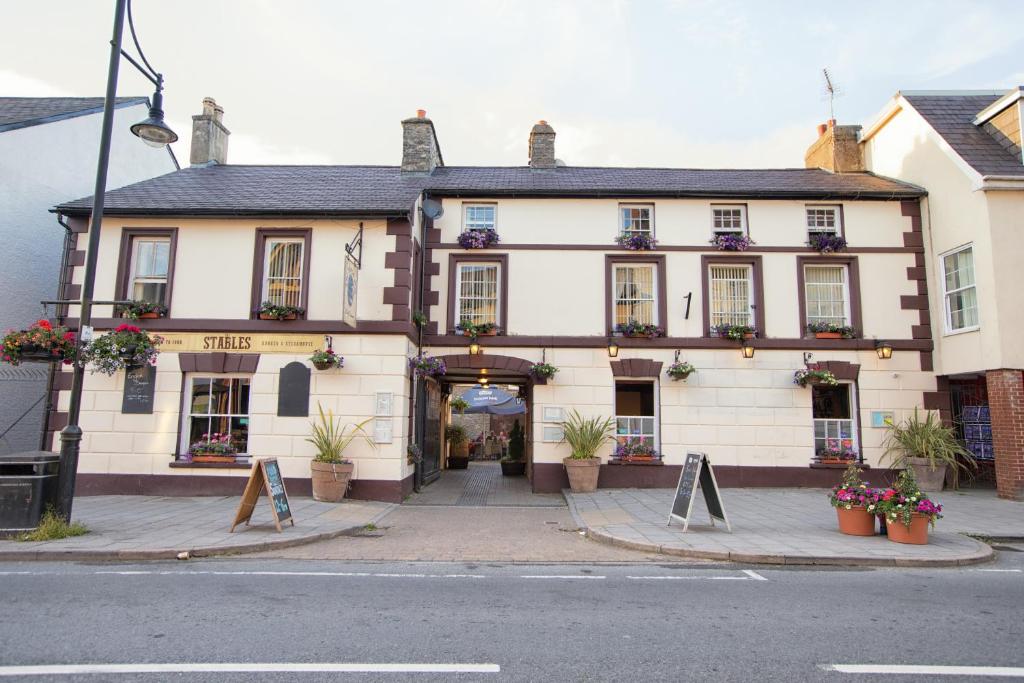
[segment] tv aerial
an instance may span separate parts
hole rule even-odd
[[[835,115],[834,102],[836,97],[843,94],[842,90],[835,81],[827,68],[822,68],[825,84],[825,95],[828,100],[829,106],[829,120],[835,120]]]

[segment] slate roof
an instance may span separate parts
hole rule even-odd
[[[912,93],[902,93],[904,97],[969,166],[982,175],[1009,175],[1024,176],[1024,166],[1020,157],[1005,148],[991,135],[981,127],[973,124],[974,118],[984,109],[1005,94],[916,94]]]
[[[440,167],[431,174],[402,174],[398,166],[261,166],[227,165],[189,168],[110,191],[105,196],[105,215],[393,215],[406,213],[424,189],[438,196],[708,197],[713,198],[897,199],[924,196],[924,189],[869,173],[835,174],[816,169],[697,170],[693,169],[561,167],[542,171],[525,167]],[[91,208],[91,197],[59,205],[55,210],[70,215],[87,214]]]
[[[32,126],[73,117],[102,112],[104,101],[103,97],[0,97],[0,132]],[[148,105],[148,97],[122,97],[116,99],[116,107],[142,103]]]

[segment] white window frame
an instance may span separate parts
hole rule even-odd
[[[134,299],[135,285],[140,282],[144,284],[164,284],[164,295],[163,299],[167,298],[167,288],[169,283],[171,264],[171,238],[167,236],[148,236],[139,235],[131,237],[131,254],[130,277],[126,294],[127,298]],[[167,262],[167,271],[163,277],[137,277],[139,245],[144,243],[161,243],[166,244],[168,253]],[[168,305],[167,300],[161,300],[153,303]]]
[[[651,301],[652,313],[652,320],[649,324],[662,327],[662,322],[659,318],[658,263],[643,263],[617,262],[612,264],[612,299],[610,303],[611,309],[611,318],[613,327],[619,323],[616,314],[616,310],[619,300],[617,296],[617,273],[620,268],[647,268],[651,270],[652,297]],[[621,301],[645,301],[641,299],[624,299]]]
[[[747,206],[743,204],[711,204],[712,219],[711,224],[713,235],[726,234],[736,234],[737,232],[743,235],[749,235],[749,229],[747,211]],[[739,210],[741,226],[740,228],[730,227],[716,227],[716,211],[726,211],[724,210],[732,211]]]
[[[838,418],[813,418],[813,396],[811,406],[812,417],[811,421],[812,431],[812,449],[816,457],[818,450],[816,443],[816,429],[819,422],[826,423],[826,440],[833,437],[828,436],[828,423],[836,423],[837,428],[842,426],[838,423],[849,422],[852,445],[852,449],[858,454],[858,459],[863,459],[864,455],[861,450],[858,437],[859,429],[857,393],[853,382],[845,381],[839,381],[838,386],[846,388],[849,397],[850,415],[849,420]]]
[[[655,208],[653,203],[621,203],[618,208],[618,235],[633,235],[644,234],[653,237],[655,233]],[[625,227],[625,211],[635,209],[647,210],[648,214],[648,221],[649,227],[647,230],[631,228],[628,231]]]
[[[850,277],[849,268],[846,264],[828,263],[804,263],[804,290],[802,294],[804,298],[804,303],[805,319],[803,322],[804,326],[811,324],[810,301],[808,294],[808,289],[811,284],[807,275],[808,269],[813,268],[835,268],[840,269],[843,275],[843,289],[844,319],[840,326],[852,326],[851,296],[850,289]]]
[[[493,324],[497,327],[501,322],[502,293],[502,264],[498,261],[459,261],[456,265],[455,290],[455,306],[454,315],[455,319],[452,323],[452,328],[458,328],[463,318],[462,307],[463,300],[462,291],[463,267],[493,267],[495,271],[495,310]]]
[[[938,258],[938,271],[940,275],[942,288],[944,327],[944,335],[949,336],[977,331],[981,326],[980,300],[978,295],[977,272],[977,265],[974,259],[973,242],[956,247],[941,254]],[[975,275],[973,284],[950,291],[946,290],[946,274],[945,259],[950,256],[967,250],[971,250],[972,266]],[[978,324],[961,328],[952,328],[952,312],[950,306],[950,295],[964,291],[972,287],[975,292],[975,305]]]
[[[730,264],[726,263],[710,263],[708,267],[707,279],[708,295],[708,316],[709,326],[713,328],[722,324],[735,325],[745,325],[752,327],[757,327],[756,304],[756,297],[754,277],[754,266],[749,263]],[[715,323],[715,299],[713,289],[715,280],[714,273],[715,268],[743,268],[747,274],[747,291],[748,299],[747,303],[748,315],[747,321],[743,323]]]
[[[305,239],[300,236],[295,237],[285,236],[267,236],[264,243],[262,295],[260,300],[261,302],[270,300],[270,262],[271,254],[275,245],[284,243],[300,245],[298,283],[298,301],[294,305],[301,308],[306,293],[303,291],[305,275],[305,252],[306,246]],[[295,279],[293,278],[274,278],[278,279]]]
[[[463,224],[463,230],[484,230],[488,229],[497,230],[497,203],[464,203],[462,212]],[[471,209],[476,209],[478,208],[489,208],[493,213],[493,219],[489,225],[484,222],[471,221],[469,215]]]
[[[648,379],[638,378],[634,380],[618,380],[613,383],[613,401],[616,401],[617,385],[622,384],[647,384],[651,386],[653,397],[653,416],[618,416],[618,406],[614,404],[615,416],[615,430],[614,439],[617,445],[619,438],[645,437],[650,436],[653,441],[653,448],[661,454],[660,427],[660,381],[656,378]],[[619,434],[619,420],[627,420],[627,431],[629,427],[629,421],[636,420],[652,420],[651,432],[644,431],[636,433]]]
[[[813,234],[823,234],[840,235],[844,234],[844,227],[842,223],[843,213],[839,205],[805,205],[805,220],[806,230],[808,237]],[[833,227],[811,225],[811,211],[831,211],[833,218]]]
[[[181,432],[180,453],[187,454],[191,441],[191,418],[204,416],[192,413],[192,400],[193,396],[192,389],[194,379],[249,379],[249,402],[248,411],[245,415],[239,414],[206,414],[205,417],[244,417],[249,419],[249,428],[247,446],[253,435],[251,428],[252,424],[252,384],[254,375],[246,373],[225,373],[191,372],[185,374],[183,381],[185,388],[181,413]],[[237,456],[248,456],[247,452],[239,452]]]

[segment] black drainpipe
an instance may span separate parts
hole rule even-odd
[[[51,449],[52,445],[47,443],[49,417],[55,406],[53,399],[53,395],[56,373],[60,371],[60,365],[50,364],[49,368],[45,398],[45,405],[41,428],[39,444],[39,450],[46,451]],[[68,281],[68,266],[70,258],[72,229],[62,215],[57,213],[57,221],[65,230],[64,242],[58,280],[57,300],[63,300],[66,285]],[[65,307],[59,304],[56,307],[55,316],[58,326],[64,322]]]

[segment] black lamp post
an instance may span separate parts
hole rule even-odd
[[[62,518],[70,521],[82,432],[79,422],[85,368],[79,361],[84,331],[91,337],[90,328],[99,241],[110,152],[113,118],[120,61],[122,55],[156,86],[149,118],[131,127],[131,132],[153,147],[162,147],[177,140],[177,136],[163,121],[162,100],[163,78],[149,64],[141,50],[135,33],[131,11],[131,0],[116,0],[114,21],[102,123],[100,144],[84,275],[81,294],[79,321],[70,401],[68,409],[68,422],[61,432],[61,455],[58,485],[57,509]],[[122,49],[122,37],[126,10],[132,37],[142,65]]]

